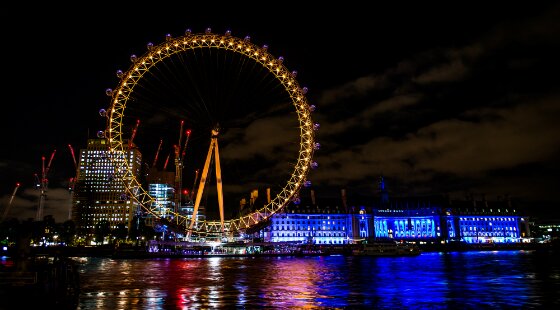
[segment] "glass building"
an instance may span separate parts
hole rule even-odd
[[[144,219],[146,225],[155,227],[156,231],[167,229],[158,224],[159,219],[166,219],[172,221],[175,216],[175,206],[178,202],[179,197],[176,197],[175,180],[175,172],[171,171],[160,171],[153,167],[148,172],[146,179],[148,189],[148,193],[154,200],[151,206],[154,214],[145,214]],[[190,196],[186,193],[180,196],[181,201],[177,209],[178,213],[191,219],[194,209],[194,205],[190,199]],[[197,221],[206,221],[205,206],[199,206],[197,217]],[[184,234],[176,232],[180,238]]]

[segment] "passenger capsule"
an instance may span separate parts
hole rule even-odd
[[[205,32],[206,34],[210,34],[211,32],[211,28],[209,27],[207,28],[206,28]]]
[[[107,111],[104,109],[100,109],[99,111],[99,115],[102,117],[106,117],[107,115]]]
[[[172,39],[172,38],[171,34],[166,34],[166,40],[168,41]]]
[[[314,123],[313,126],[313,130],[317,131],[320,127],[320,124],[318,123]]]
[[[312,112],[314,112],[316,110],[316,106],[314,105],[310,105],[309,107],[309,111]]]
[[[308,92],[308,88],[307,87],[303,87],[302,89],[302,93],[305,94]]]
[[[292,200],[294,204],[299,205],[301,202],[300,198],[298,197],[296,197]]]
[[[292,71],[291,74],[291,75],[294,79],[296,77],[298,72],[296,71]]]
[[[229,36],[227,37],[231,36],[231,30],[227,30],[225,33],[225,36]]]
[[[265,51],[267,51],[268,47],[269,46],[265,44],[265,45],[262,46],[262,50]]]
[[[284,60],[284,59],[281,55],[278,59],[278,62],[281,64]]]
[[[112,96],[113,94],[113,90],[111,88],[107,88],[105,92],[107,96]]]
[[[133,55],[130,56],[131,63],[132,61],[133,63],[137,61],[137,56],[133,54]]]
[[[97,133],[97,137],[100,138],[105,138],[105,132],[103,131],[98,131]]]
[[[304,186],[306,187],[310,187],[312,184],[312,182],[308,180],[304,182]]]
[[[154,43],[151,42],[147,43],[147,48],[148,50],[152,50],[153,46],[153,44]]]
[[[313,147],[315,151],[316,150],[319,150],[320,148],[320,143],[314,143]]]
[[[245,42],[249,42],[251,38],[250,36],[245,36],[244,41]]]
[[[122,78],[123,74],[124,74],[122,70],[118,70],[117,69],[116,74],[118,78]]]
[[[318,163],[316,162],[311,162],[310,166],[312,169],[316,169],[318,167]]]
[[[185,35],[191,35],[192,31],[189,27],[188,29],[185,30]]]

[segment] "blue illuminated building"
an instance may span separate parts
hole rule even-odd
[[[530,236],[527,219],[518,214],[508,197],[489,202],[483,195],[479,201],[472,196],[462,200],[452,200],[445,196],[422,197],[390,197],[385,187],[385,181],[381,178],[378,185],[379,190],[371,198],[347,199],[345,190],[337,197],[316,199],[313,189],[309,193],[310,199],[304,199],[305,195],[287,206],[284,212],[273,215],[269,226],[260,233],[265,241],[319,244],[348,244],[357,243],[365,239],[387,239],[423,243],[445,243],[453,241],[462,241],[468,243],[517,243]]]
[[[478,201],[471,196],[470,199],[462,201],[450,201],[446,207],[442,216],[445,220],[446,239],[451,240],[460,240],[470,243],[504,243],[521,242],[522,239],[530,237],[529,224],[526,218],[519,215],[509,198],[501,199],[497,201],[487,201],[483,195],[482,199]]]
[[[266,241],[275,242],[289,242],[328,245],[338,245],[355,243],[359,239],[365,239],[373,236],[373,218],[371,212],[367,212],[365,206],[355,207],[347,208],[345,191],[343,189],[341,199],[322,199],[321,203],[316,202],[314,190],[309,191],[311,200],[302,199],[287,206],[283,213],[275,214],[271,219],[271,223],[263,232],[263,236]]]

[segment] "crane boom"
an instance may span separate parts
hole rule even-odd
[[[54,157],[56,152],[56,148],[51,155],[48,165],[45,172],[44,170],[43,173],[43,178],[46,178],[49,171]]]
[[[181,154],[181,161],[183,161],[186,153],[186,148],[189,141],[190,136],[191,132],[191,130],[189,129],[185,131],[186,137]]]
[[[157,150],[155,156],[152,166],[153,167],[157,166],[156,165],[159,154],[160,151],[162,146],[163,140],[164,139],[160,139],[160,142]]]
[[[184,120],[181,120],[181,122],[179,134],[178,146],[179,150],[181,149],[182,133],[184,124]]]
[[[197,182],[199,173],[199,169],[196,169],[195,174],[195,178],[193,184],[193,186],[190,193],[189,199],[192,201],[194,196],[195,187]]]
[[[165,171],[168,164],[168,162],[171,154],[172,153],[168,154],[167,158],[164,164],[163,169]]]
[[[10,210],[12,202],[15,196],[17,191],[20,186],[20,183],[16,183],[16,187],[15,187],[11,196],[8,204],[5,209],[3,214],[2,217],[1,221],[3,222],[8,214]]]
[[[70,193],[70,201],[68,213],[68,220],[71,220],[72,214],[72,196],[75,189],[75,187],[77,180],[78,168],[74,150],[70,143],[68,144],[74,164],[75,170],[74,176],[70,178],[69,183],[68,189]]]
[[[78,168],[76,159],[74,150],[72,146],[70,145],[72,144],[68,144],[68,146],[70,150],[74,165],[75,169],[77,170]]]
[[[38,221],[42,218],[43,214],[44,204],[46,198],[46,194],[48,187],[48,179],[47,177],[54,157],[56,152],[56,148],[52,153],[47,166],[45,169],[45,161],[46,157],[42,156],[42,176],[40,186],[40,196],[39,205],[36,216],[36,220]]]
[[[133,141],[137,132],[140,122],[140,120],[138,119],[132,133],[131,137],[129,141],[129,149],[131,149],[133,144]]]

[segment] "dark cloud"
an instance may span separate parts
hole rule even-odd
[[[35,219],[36,217],[40,199],[40,191],[32,189],[25,189],[22,191],[17,193],[13,200],[6,218],[10,218],[14,217],[20,219]],[[72,201],[71,200],[71,196],[68,190],[63,188],[55,188],[47,191],[47,195],[43,207],[43,216],[52,215],[56,220],[61,222],[67,220]],[[11,195],[7,195],[0,198],[2,202],[5,201],[7,207]],[[5,209],[2,208],[3,215]]]
[[[521,21],[500,23],[464,46],[440,47],[421,52],[408,59],[404,59],[382,72],[358,78],[321,94],[317,116],[325,125],[317,136],[328,149],[315,154],[322,168],[312,173],[314,184],[355,187],[371,193],[375,186],[375,178],[383,173],[395,185],[408,184],[408,192],[431,194],[451,191],[458,195],[468,191],[498,195],[513,193],[526,201],[552,200],[560,204],[560,199],[553,194],[552,184],[560,184],[559,179],[553,176],[557,168],[545,169],[541,167],[557,167],[560,153],[560,126],[557,120],[560,115],[560,94],[557,87],[549,85],[551,76],[543,75],[548,69],[539,66],[558,67],[558,61],[547,48],[558,52],[558,8]],[[333,108],[342,105],[352,110],[351,115],[332,114]],[[538,176],[528,173],[522,167],[532,167],[540,172]],[[339,140],[354,139],[360,142],[346,145]]]
[[[54,146],[65,149],[70,140],[76,149],[106,125],[97,112],[108,104],[104,91],[116,83],[115,70],[130,66],[129,55],[143,52],[148,41],[161,42],[169,31],[179,34],[189,27],[198,32],[210,25],[217,33],[230,29],[239,37],[251,32],[253,40],[268,40],[272,54],[286,56],[286,66],[299,71],[298,80],[310,89],[308,100],[317,107],[314,118],[321,126],[316,136],[322,148],[314,153],[320,168],[308,175],[314,187],[342,187],[372,195],[378,175],[385,175],[390,189],[396,194],[452,192],[458,196],[470,191],[492,195],[511,194],[539,206],[560,204],[556,191],[559,171],[559,97],[560,7],[554,3],[464,5],[460,16],[452,5],[422,3],[417,5],[377,4],[375,10],[353,5],[325,6],[326,14],[310,19],[316,8],[301,5],[289,15],[280,10],[263,14],[241,15],[242,9],[221,14],[214,10],[179,10],[173,19],[168,8],[165,13],[142,10],[137,16],[131,8],[120,14],[112,10],[87,17],[76,14],[67,16],[34,12],[17,20],[19,27],[28,24],[43,29],[28,40],[30,34],[7,31],[11,25],[4,27],[7,42],[19,47],[17,54],[10,48],[5,70],[11,82],[5,84],[6,118],[5,156],[0,161],[3,179],[2,204],[7,200],[15,182],[24,183],[13,204],[13,214],[34,218],[38,201],[32,174],[40,171],[40,156],[50,154]],[[238,111],[239,121],[223,132],[220,142],[225,188],[237,194],[248,193],[247,188],[284,185],[293,169],[299,149],[298,123],[292,107],[288,113],[283,105],[276,110]],[[163,109],[158,101],[150,110],[137,106],[127,107],[127,117],[143,115],[137,139],[151,138],[142,149],[145,159],[152,158],[165,128],[174,135],[178,132],[177,121],[184,116],[192,117],[191,122],[200,118],[175,108]],[[66,152],[59,150],[54,160],[45,214],[56,214],[57,222],[67,219],[67,178],[73,175],[73,164]],[[202,158],[188,168],[199,168],[208,149],[207,132],[195,127],[189,147],[189,160],[199,153]],[[32,88],[25,81],[39,67],[46,78],[36,76]],[[165,157],[171,148],[166,140],[160,158]],[[278,23],[287,16],[292,16],[294,23]]]

